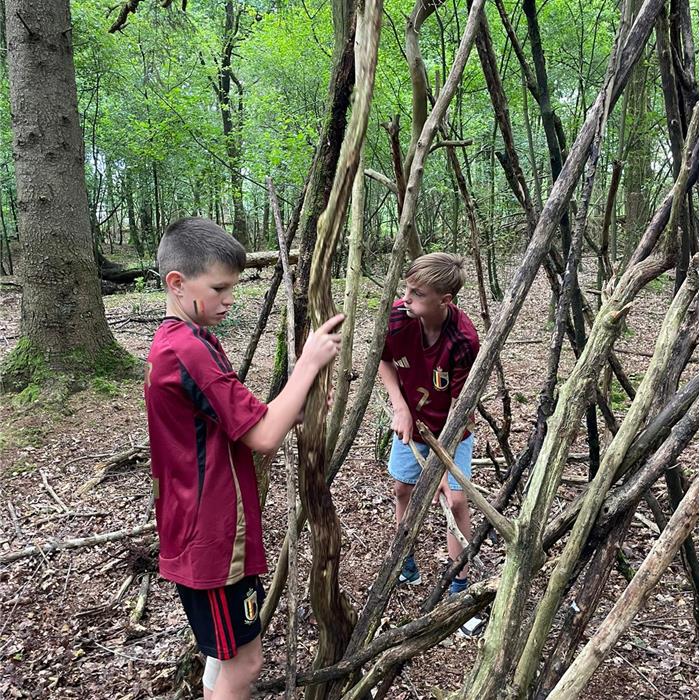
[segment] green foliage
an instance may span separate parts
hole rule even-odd
[[[393,432],[391,429],[388,418],[384,412],[380,412],[375,428],[374,441],[374,456],[376,461],[386,462],[388,459],[392,440]]]
[[[612,410],[621,411],[627,409],[631,402],[627,394],[617,379],[618,378],[613,378],[611,383],[610,394],[610,399]],[[627,376],[634,389],[636,389],[642,381],[644,374],[633,373]]]
[[[368,309],[373,311],[378,309],[381,299],[379,295],[374,295],[372,296],[368,296],[366,300],[366,304]]]
[[[211,329],[216,336],[221,339],[225,338],[231,334],[234,330],[240,326],[240,321],[238,315],[239,308],[238,305],[234,304],[225,318],[218,324],[212,327]]]
[[[92,388],[99,394],[106,396],[115,396],[119,395],[119,387],[115,382],[100,376],[96,376],[91,381]]]
[[[40,399],[42,389],[40,384],[34,383],[30,383],[13,397],[13,406],[20,407],[34,403]]]
[[[72,0],[71,9],[79,108],[85,140],[85,164],[89,203],[103,251],[109,258],[121,233],[137,250],[139,260],[151,265],[164,227],[174,218],[196,213],[229,225],[233,220],[232,170],[243,174],[243,199],[254,246],[277,247],[269,212],[263,228],[268,197],[263,182],[268,175],[275,181],[286,222],[301,190],[323,125],[334,44],[331,3],[308,4],[297,0],[280,4],[263,0],[233,5],[240,14],[235,37],[224,36],[224,4],[216,0],[199,0],[184,11],[176,4],[142,3],[122,33],[107,33],[115,13],[106,16],[104,0]],[[537,7],[553,104],[570,146],[601,84],[620,17],[618,5],[600,0],[576,4],[561,0],[551,0]],[[471,145],[457,151],[475,201],[482,236],[483,257],[489,250],[498,262],[519,252],[523,236],[522,214],[493,151],[504,152],[481,67],[474,50],[448,113],[454,138],[471,139]],[[383,125],[397,114],[401,117],[400,146],[405,156],[411,139],[412,89],[405,53],[404,25],[413,8],[413,0],[386,0],[377,75],[367,136],[366,165],[394,179],[389,142]],[[534,99],[523,93],[520,67],[509,46],[495,5],[487,2],[486,10],[513,128],[513,137],[526,180],[531,184],[536,166],[546,198],[550,181],[547,146]],[[464,209],[442,147],[427,158],[416,218],[425,250],[470,250]],[[654,77],[659,74],[654,52],[646,52],[648,107],[641,122],[629,109],[624,125],[620,105],[612,112],[602,149],[600,183],[604,188],[611,161],[618,157],[620,135],[644,134],[650,145],[651,170],[658,175],[650,200],[665,189],[664,175],[668,154],[663,97]],[[443,84],[457,50],[469,7],[466,0],[441,5],[421,30],[420,45],[432,94]],[[381,184],[367,180],[366,264],[380,269],[397,229],[396,201]],[[12,171],[10,109],[0,108],[0,205],[13,236],[12,202],[16,202]],[[226,105],[217,93],[222,51],[226,38],[233,40],[231,103]],[[527,25],[516,2],[506,0],[505,7],[529,59]],[[0,105],[7,107],[10,98],[5,68],[0,69]],[[535,163],[530,159],[523,107],[529,107]],[[232,118],[232,133],[224,137],[224,116]]]
[[[530,403],[528,399],[525,395],[520,392],[514,392],[513,397],[515,401],[521,404],[525,404]]]
[[[655,294],[660,294],[673,288],[674,281],[668,274],[661,274],[660,276],[653,279],[645,286],[647,290]]]

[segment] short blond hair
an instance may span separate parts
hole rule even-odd
[[[463,256],[441,252],[436,252],[421,256],[413,261],[406,273],[405,279],[419,285],[428,286],[440,294],[451,294],[454,299],[466,281],[466,260]]]

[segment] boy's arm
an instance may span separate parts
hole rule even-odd
[[[303,408],[309,391],[319,371],[337,355],[340,343],[340,335],[330,333],[345,318],[341,313],[327,321],[314,332],[310,334],[303,351],[296,364],[293,372],[284,388],[276,398],[269,403],[267,412],[252,428],[241,437],[241,441],[252,450],[262,453],[271,453],[278,449],[291,427],[296,424],[299,415]]]
[[[413,424],[413,420],[408,406],[401,392],[398,374],[393,362],[386,360],[380,360],[379,373],[382,382],[389,396],[393,410],[393,415],[391,428],[403,443],[407,444],[412,436]]]

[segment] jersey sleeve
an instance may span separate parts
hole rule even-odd
[[[388,337],[385,341],[383,349],[381,356],[381,360],[388,361],[393,361],[393,354],[391,350]]]
[[[201,412],[222,426],[231,441],[237,441],[255,425],[267,411],[267,406],[256,398],[252,393],[238,378],[235,372],[221,360],[221,355],[203,338],[196,338],[176,353],[180,369],[180,378],[183,389]]]
[[[450,389],[452,398],[457,398],[462,389],[476,357],[479,347],[478,339],[476,338],[465,338],[454,346],[452,360],[453,363],[451,376]]]
[[[223,374],[204,388],[203,392],[214,409],[220,417],[220,421],[230,439],[235,442],[256,425],[267,411],[267,406],[258,400],[232,371],[227,375]]]

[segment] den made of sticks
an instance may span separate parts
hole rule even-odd
[[[686,0],[453,0],[290,0],[286,2],[215,0],[0,0],[0,698],[225,699],[545,699],[698,698],[698,160],[697,5]],[[266,596],[256,611],[263,667],[244,688],[228,692],[220,680],[203,687],[205,664],[172,581],[162,577],[144,384],[150,345],[165,316],[166,292],[155,254],[169,224],[184,217],[207,217],[243,244],[248,254],[227,317],[210,329],[231,362],[236,379],[269,405],[293,382],[309,335],[342,310],[340,352],[310,384],[299,421],[275,453],[255,455],[254,467],[268,571],[260,577]],[[413,261],[435,251],[463,256],[467,279],[453,302],[475,323],[481,343],[439,432],[417,420],[410,445],[420,473],[399,523],[387,463],[396,415],[379,376],[393,304],[408,294],[405,273]],[[472,529],[462,532],[440,483],[451,473],[468,500]],[[455,450],[469,428],[475,436],[470,480],[458,468]],[[408,557],[420,568],[419,586],[404,583]],[[458,554],[448,552],[446,533],[459,543]],[[453,588],[466,570],[467,586]]]

